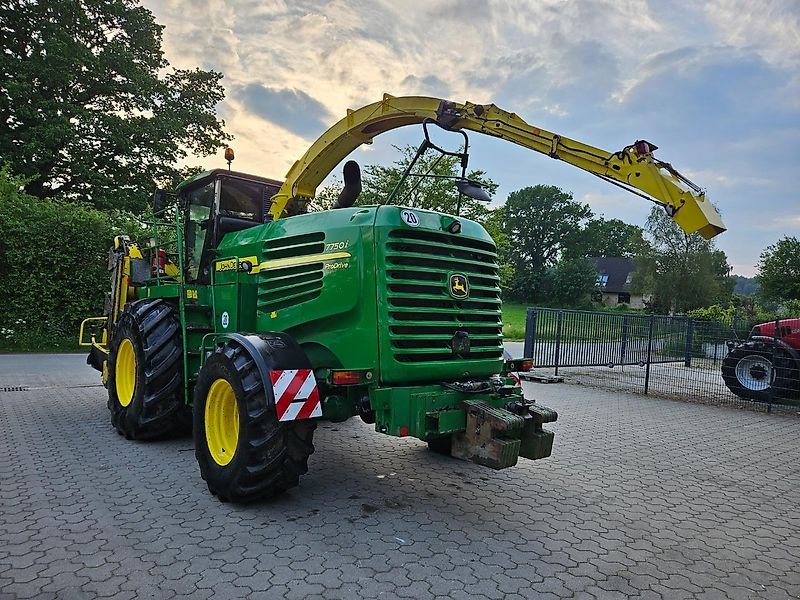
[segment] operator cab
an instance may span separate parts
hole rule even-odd
[[[268,221],[271,198],[280,189],[281,181],[220,169],[202,173],[181,185],[179,193],[184,212],[185,232],[185,281],[205,284],[210,283],[210,267],[214,250],[225,234],[262,224]]]

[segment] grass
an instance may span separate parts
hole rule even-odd
[[[623,329],[623,322],[622,315],[629,314],[636,316],[644,315],[641,311],[628,311],[617,309],[605,309],[599,308],[592,311],[601,313],[600,317],[591,316],[579,321],[570,321],[572,325],[565,324],[561,336],[562,340],[569,341],[586,341],[621,338]],[[523,341],[525,334],[528,304],[504,303],[502,307],[503,334],[506,341]],[[537,338],[555,340],[557,331],[557,322],[554,314],[550,312],[545,319],[540,317],[537,327]],[[628,330],[627,335],[628,339],[647,337],[647,330],[641,321],[634,321]]]
[[[525,332],[527,305],[510,303],[504,303],[502,307],[503,333],[506,340],[511,341],[523,340]]]

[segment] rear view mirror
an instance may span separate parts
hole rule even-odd
[[[165,210],[169,203],[169,195],[167,191],[158,187],[153,193],[152,200],[152,204],[153,212],[157,214]]]
[[[477,181],[466,179],[458,179],[455,183],[459,192],[468,197],[483,202],[491,202],[491,198],[481,184]]]

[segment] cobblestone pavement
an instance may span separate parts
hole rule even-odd
[[[0,392],[0,598],[337,598],[691,598],[800,598],[800,421],[794,418],[615,393],[572,385],[526,385],[534,396],[559,411],[554,457],[498,472],[429,453],[421,442],[383,437],[358,420],[320,426],[310,472],[298,488],[274,501],[246,507],[218,503],[199,478],[190,439],[153,443],[127,443],[110,428],[102,387],[76,387],[97,382],[80,357],[0,357],[0,386],[29,385],[29,391]]]

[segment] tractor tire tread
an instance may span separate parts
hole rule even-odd
[[[109,381],[109,394],[108,405],[113,426],[128,439],[143,440],[162,439],[186,434],[190,430],[191,421],[188,417],[189,411],[183,399],[183,384],[182,346],[178,313],[173,305],[163,299],[144,299],[127,304],[114,329],[109,357],[109,370],[113,378],[115,352],[124,337],[129,338],[134,345],[141,374],[137,386],[141,382],[143,389],[134,391],[134,400],[125,408],[117,401],[113,381]]]
[[[235,475],[223,478],[214,476],[214,465],[205,448],[203,418],[205,399],[200,397],[212,382],[206,372],[201,372],[196,389],[195,408],[195,439],[196,455],[201,471],[210,491],[222,499],[238,503],[247,503],[261,500],[277,495],[298,484],[300,475],[308,471],[308,460],[314,449],[312,441],[316,425],[314,421],[279,422],[274,410],[270,406],[271,388],[268,392],[255,363],[244,349],[234,340],[217,346],[205,365],[223,360],[232,366],[242,390],[245,420],[240,425],[240,435],[246,435],[247,439],[239,445],[237,452],[245,452],[244,456],[231,462],[228,466],[235,464]]]

